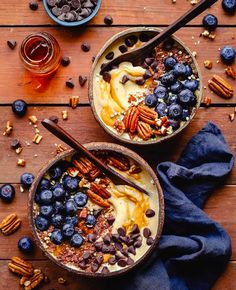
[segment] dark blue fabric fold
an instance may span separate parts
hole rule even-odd
[[[118,279],[112,281],[112,289],[127,290],[205,290],[210,289],[225,268],[231,255],[231,243],[230,238],[226,231],[217,223],[211,220],[202,210],[204,203],[215,188],[222,184],[232,169],[234,162],[234,158],[221,132],[217,126],[210,122],[190,140],[177,163],[168,162],[164,162],[158,165],[157,170],[158,176],[163,189],[165,202],[165,220],[163,232],[158,246],[150,259],[142,267],[131,273]]]

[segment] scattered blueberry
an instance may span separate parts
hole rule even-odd
[[[67,175],[65,176],[64,176],[62,181],[63,183],[64,188],[69,191],[71,192],[76,190],[79,184],[78,179],[74,177],[72,177],[68,175]]]
[[[153,92],[155,96],[159,99],[166,99],[167,97],[168,96],[166,87],[165,87],[161,85],[157,86],[154,90],[154,92]]]
[[[51,238],[50,238],[53,243],[57,245],[60,245],[63,241],[63,237],[62,233],[60,229],[55,229],[51,234]]]
[[[71,199],[69,200],[65,203],[65,210],[66,214],[71,216],[75,214],[77,211],[77,207],[75,202],[73,202],[75,201]]]
[[[189,119],[190,115],[189,110],[187,109],[183,109],[182,116],[182,118],[180,118],[184,121],[187,121]]]
[[[54,205],[53,203],[54,210],[56,214],[61,213],[63,213],[65,209],[65,208],[62,202],[60,201],[55,201]]]
[[[235,58],[235,49],[233,47],[226,45],[228,46],[225,46],[221,49],[220,54],[221,58],[223,62],[223,63],[228,64],[232,64]]]
[[[40,203],[44,205],[48,205],[53,203],[53,195],[52,191],[48,190],[44,190],[39,194],[40,196]]]
[[[180,92],[183,86],[181,82],[177,80],[174,84],[171,85],[170,89],[172,93],[176,94]]]
[[[171,104],[169,108],[169,110],[168,114],[170,118],[175,119],[179,119],[181,118],[183,109],[182,108],[179,104]]]
[[[82,245],[83,241],[84,241],[82,237],[79,233],[75,233],[72,237],[70,241],[71,246],[76,247],[80,247]]]
[[[157,104],[157,99],[155,95],[154,94],[150,94],[146,96],[145,99],[145,104],[150,107],[155,107]]]
[[[162,117],[167,115],[167,110],[168,112],[167,105],[165,103],[161,102],[162,103],[159,103],[155,109],[158,114],[158,117]]]
[[[26,236],[22,237],[20,240],[19,238],[18,245],[19,250],[23,252],[24,253],[28,253],[32,251],[33,249],[33,243],[31,239],[29,238],[31,237]]]
[[[173,103],[177,103],[178,101],[178,96],[176,95],[170,95],[167,100],[166,102],[169,106],[170,105]]]
[[[49,228],[50,224],[48,220],[46,218],[39,215],[35,218],[35,224],[38,230],[43,231],[47,230]]]
[[[94,215],[89,214],[87,217],[86,222],[87,227],[93,227],[96,223],[96,217],[95,219]]]
[[[32,184],[34,180],[34,175],[30,173],[26,173],[22,174],[20,179],[21,185],[25,188],[29,189]]]
[[[212,14],[207,14],[207,15],[203,17],[202,23],[204,27],[205,28],[210,31],[214,31],[217,27],[218,23],[218,21],[217,17]]]
[[[51,185],[49,180],[45,178],[42,178],[39,184],[37,189],[39,190],[37,191],[43,191],[41,190],[49,189]]]
[[[174,75],[179,76],[177,77],[182,76],[186,76],[186,67],[185,65],[181,63],[177,63],[174,67],[173,71]]]
[[[3,201],[8,203],[12,202],[13,198],[14,200],[15,195],[15,191],[14,187],[10,184],[4,184],[0,189],[0,197]]]
[[[60,187],[56,187],[53,191],[53,196],[55,200],[62,200],[65,196],[65,191],[64,189]]]
[[[57,214],[53,216],[51,220],[51,224],[56,228],[61,228],[64,222],[64,217],[62,215],[58,214]]]
[[[184,90],[180,92],[178,96],[179,98],[179,102],[182,106],[186,107],[191,105],[193,102],[194,97],[193,92],[188,89],[184,89]]]
[[[230,14],[231,14],[235,13],[236,9],[236,0],[223,0],[222,3],[222,7],[224,10],[226,12]]]
[[[176,81],[175,75],[174,75],[173,71],[170,71],[166,73],[160,78],[162,79],[160,79],[162,84],[166,86],[170,86],[171,85]]]
[[[71,238],[74,233],[75,230],[73,225],[71,223],[69,224],[64,224],[62,228],[62,233],[65,238]]]
[[[12,110],[17,116],[22,117],[25,115],[27,108],[27,103],[24,101],[19,99],[19,100],[14,101],[12,105]]]
[[[52,167],[49,169],[49,174],[52,179],[58,180],[62,175],[62,169],[58,166],[56,165]]]
[[[67,216],[65,219],[65,223],[74,225],[75,227],[78,223],[78,219],[77,216]]]
[[[179,120],[169,119],[168,118],[169,122],[169,125],[172,126],[173,130],[177,130],[180,126],[180,121]]]
[[[175,65],[177,62],[177,60],[173,57],[167,57],[166,59],[165,57],[164,64],[166,69],[173,69]]]
[[[183,84],[184,84],[184,87],[192,91],[193,93],[199,86],[199,81],[195,80],[185,80]]]
[[[53,207],[50,205],[44,205],[40,207],[40,212],[39,210],[40,215],[45,217],[48,218],[49,218],[53,215],[54,211]]]
[[[75,194],[74,199],[75,202],[78,207],[84,207],[86,205],[88,198],[86,194],[81,192],[79,192]]]

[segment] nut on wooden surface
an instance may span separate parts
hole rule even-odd
[[[7,216],[2,220],[0,224],[0,228],[1,232],[5,235],[9,235],[16,231],[19,228],[21,224],[21,220],[17,217],[16,213],[13,213]]]

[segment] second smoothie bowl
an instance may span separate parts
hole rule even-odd
[[[60,266],[81,276],[94,277],[112,277],[125,273],[137,266],[148,257],[154,249],[160,237],[164,219],[164,206],[162,190],[155,174],[146,162],[134,152],[116,144],[104,143],[90,143],[85,146],[104,162],[118,172],[150,192],[149,196],[126,185],[116,185],[87,159],[77,154],[72,150],[65,151],[48,163],[39,173],[30,190],[29,209],[29,218],[33,233],[38,245],[48,257]]]
[[[199,69],[196,61],[190,50],[177,38],[173,37],[154,49],[152,53],[146,56],[145,60],[138,66],[134,66],[129,62],[124,62],[110,71],[101,75],[100,72],[102,65],[117,56],[140,46],[161,31],[155,28],[131,28],[116,35],[109,40],[99,52],[94,62],[90,78],[89,98],[95,118],[106,131],[114,137],[124,142],[139,145],[145,145],[159,143],[172,137],[181,131],[187,126],[194,116],[201,102],[202,92],[202,82]]]

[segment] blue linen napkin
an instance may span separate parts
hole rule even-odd
[[[127,275],[109,283],[109,289],[130,290],[205,290],[210,289],[220,275],[225,269],[231,255],[231,243],[230,238],[226,231],[217,223],[211,220],[202,210],[204,203],[215,188],[222,184],[234,165],[234,158],[221,132],[217,126],[210,122],[192,138],[186,147],[177,163],[168,162],[164,162],[158,165],[157,170],[158,176],[163,189],[165,201],[165,222],[163,232],[158,247],[149,260],[140,268]]]

